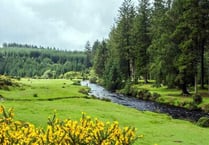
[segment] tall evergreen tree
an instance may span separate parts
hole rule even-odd
[[[136,64],[137,77],[138,79],[141,75],[144,79],[145,83],[149,82],[148,81],[148,77],[149,71],[148,66],[149,68],[149,59],[148,48],[150,45],[151,40],[150,37],[149,31],[150,25],[150,5],[148,0],[139,0],[138,14],[135,20],[135,35],[136,43],[135,45],[137,61]]]
[[[207,43],[209,40],[209,1],[207,0],[200,0],[198,3],[198,10],[197,8],[198,13],[196,17],[198,18],[197,23],[200,25],[197,25],[199,32],[198,40],[199,46],[198,46],[200,50],[200,72],[201,79],[200,77],[201,83],[201,88],[204,88],[205,74],[205,64],[204,60],[205,55],[205,51],[207,47]]]
[[[175,77],[177,73],[177,69],[175,65],[174,64],[179,52],[177,47],[175,45],[171,40],[170,36],[175,29],[175,19],[174,21],[170,18],[169,14],[170,16],[171,1],[167,0],[169,1],[166,2],[162,0],[154,0],[154,5],[152,10],[151,21],[151,32],[152,40],[151,44],[149,48],[149,53],[151,57],[151,62],[150,69],[151,73],[152,71],[153,77],[158,85],[162,83],[167,85],[169,87],[174,87]]]
[[[194,85],[194,82],[196,87],[197,85],[197,68],[199,60],[200,52],[200,42],[201,44],[200,35],[201,29],[199,26],[199,17],[200,11],[199,6],[199,2],[195,0],[191,0],[183,1],[176,0],[175,3],[178,3],[179,12],[181,12],[181,16],[179,18],[179,22],[173,35],[176,41],[181,52],[179,56],[177,61],[178,71],[177,79],[178,83],[182,90],[183,95],[184,94],[188,94],[187,87],[190,84]]]
[[[105,66],[107,59],[107,45],[104,39],[100,44],[99,42],[99,44],[96,51],[94,59],[94,63],[93,67],[97,75],[101,78],[103,77],[105,70]]]
[[[117,45],[117,50],[119,58],[119,66],[122,76],[123,80],[125,80],[130,79],[133,75],[133,67],[134,59],[133,61],[134,47],[133,34],[133,30],[135,15],[135,9],[132,0],[124,0],[123,4],[122,5],[119,10],[119,17],[118,17],[116,30],[117,36],[116,40],[118,44]]]
[[[91,42],[87,41],[85,47],[86,60],[85,64],[87,68],[88,68],[92,66],[92,53],[90,43]]]
[[[117,31],[115,25],[114,28],[113,26],[109,35],[109,39],[107,41],[107,59],[105,64],[105,68],[104,75],[103,75],[105,87],[110,90],[114,90],[118,89],[122,87],[122,75],[120,70],[119,61],[120,59],[118,51],[118,36]]]

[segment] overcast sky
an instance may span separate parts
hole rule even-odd
[[[92,43],[97,39],[101,40],[108,37],[108,34],[112,25],[114,24],[114,20],[118,14],[118,10],[124,0],[0,0],[0,45],[4,42],[10,43],[11,42],[15,42],[23,44],[30,44],[47,47],[47,46],[67,50],[83,50],[85,45],[88,40]]]

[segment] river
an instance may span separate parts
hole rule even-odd
[[[136,98],[132,97],[130,97],[115,93],[107,91],[105,88],[99,85],[91,83],[88,81],[82,81],[81,84],[83,86],[88,86],[91,90],[89,94],[101,99],[107,99],[111,100],[111,102],[120,104],[126,106],[134,108],[141,111],[150,111],[160,113],[164,113],[169,115],[176,119],[180,119],[192,121],[197,121],[200,117],[207,116],[209,117],[209,113],[207,114],[198,110],[193,111],[182,108],[176,107],[158,103],[156,102],[140,100]]]

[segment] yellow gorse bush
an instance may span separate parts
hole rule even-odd
[[[51,144],[70,145],[130,145],[134,143],[139,137],[136,136],[136,129],[132,127],[128,127],[120,128],[119,123],[115,121],[114,123],[100,121],[97,119],[93,119],[89,116],[82,112],[82,118],[78,121],[69,120],[69,119],[62,121],[56,118],[56,115],[48,119],[48,124],[46,129],[37,128],[32,124],[24,122],[19,121],[15,121],[13,118],[14,114],[12,109],[9,109],[7,112],[2,105],[0,108],[0,144],[5,145],[15,144],[24,145],[32,144],[33,145],[53,145]]]

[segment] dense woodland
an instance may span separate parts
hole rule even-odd
[[[58,50],[54,48],[46,48],[29,45],[25,45],[13,43],[4,43],[2,48],[0,48],[0,74],[1,74],[20,77],[25,77],[48,78],[62,78],[67,72],[72,71],[78,71],[80,72],[85,71],[86,65],[86,56],[84,52],[80,52],[74,51],[75,52]]]
[[[115,23],[111,30],[107,39],[102,41],[95,41],[91,48],[92,64],[93,68],[98,76],[104,80],[104,84],[108,89],[113,90],[122,88],[129,83],[138,83],[138,80],[143,79],[145,83],[149,83],[149,80],[156,80],[156,85],[166,85],[170,88],[177,87],[181,88],[183,94],[189,94],[188,87],[195,86],[196,91],[197,93],[197,84],[204,88],[208,82],[209,54],[208,55],[209,43],[209,0],[156,0],[152,1],[146,0],[139,0],[139,4],[135,6],[132,0],[125,0],[119,9],[119,13]],[[88,42],[86,48],[90,48]]]

